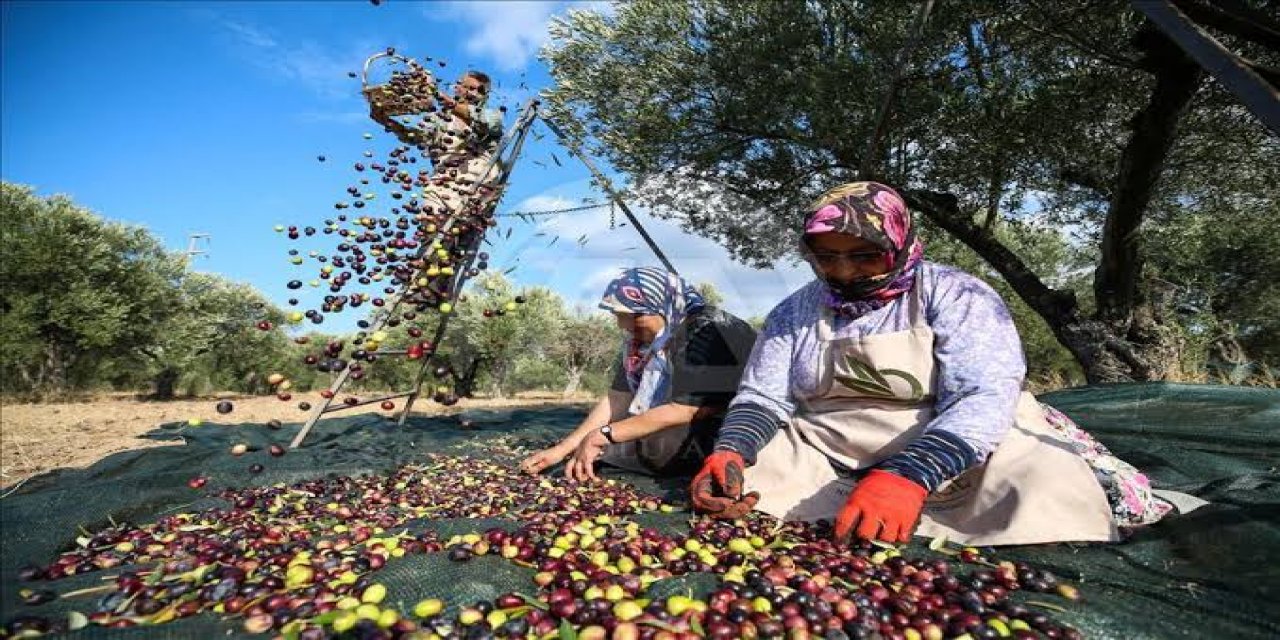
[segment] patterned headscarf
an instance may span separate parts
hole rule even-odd
[[[911,214],[901,196],[889,186],[875,182],[852,182],[833,188],[819,198],[806,220],[804,231],[804,249],[808,251],[808,240],[813,235],[833,232],[850,234],[864,239],[886,252],[887,273],[842,284],[828,282],[828,303],[837,313],[856,317],[881,307],[911,289],[916,269],[923,256],[923,244],[916,236]],[[815,268],[815,273],[822,279],[822,273]]]
[[[679,275],[656,267],[627,268],[607,286],[599,307],[612,312],[663,316],[665,327],[650,345],[643,345],[633,336],[628,336],[624,343],[624,356],[623,361],[629,384],[634,392],[639,386],[646,366],[655,358],[665,358],[663,351],[666,343],[688,314],[706,307],[703,297]]]

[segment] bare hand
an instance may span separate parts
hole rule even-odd
[[[537,452],[527,457],[520,463],[519,468],[523,472],[536,475],[547,468],[560,462],[572,452],[571,449],[558,444]]]
[[[598,431],[593,431],[582,439],[566,467],[565,474],[571,481],[582,482],[600,480],[594,471],[594,462],[603,455],[605,448],[609,443],[605,436]]]

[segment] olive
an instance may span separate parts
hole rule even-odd
[[[29,605],[41,605],[54,599],[58,596],[55,592],[48,590],[36,590],[23,588],[19,590],[19,596],[23,603]]]

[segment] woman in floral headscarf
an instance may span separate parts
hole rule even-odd
[[[1120,527],[1155,522],[1171,508],[1152,494],[1146,477],[1115,457],[1066,418],[1021,390],[1026,367],[1019,338],[1004,302],[987,284],[958,270],[923,260],[923,248],[903,199],[892,188],[872,181],[842,185],[822,196],[806,219],[801,249],[818,279],[789,296],[769,314],[712,453],[691,487],[695,507],[719,517],[736,518],[755,508],[784,519],[833,520],[836,535],[906,542],[914,532],[974,545],[1116,540]]]
[[[530,456],[521,463],[521,469],[534,474],[569,457],[565,472],[571,480],[583,481],[596,478],[594,464],[597,460],[635,471],[671,475],[692,473],[710,451],[725,411],[740,381],[742,370],[755,339],[755,332],[746,322],[706,304],[702,296],[675,273],[652,267],[626,269],[607,288],[599,307],[612,312],[625,334],[611,389],[573,433],[554,446]]]

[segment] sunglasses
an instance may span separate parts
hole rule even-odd
[[[854,265],[871,265],[884,262],[888,253],[881,251],[872,251],[868,252],[808,252],[809,259],[818,265],[825,268],[837,266],[842,260]]]

